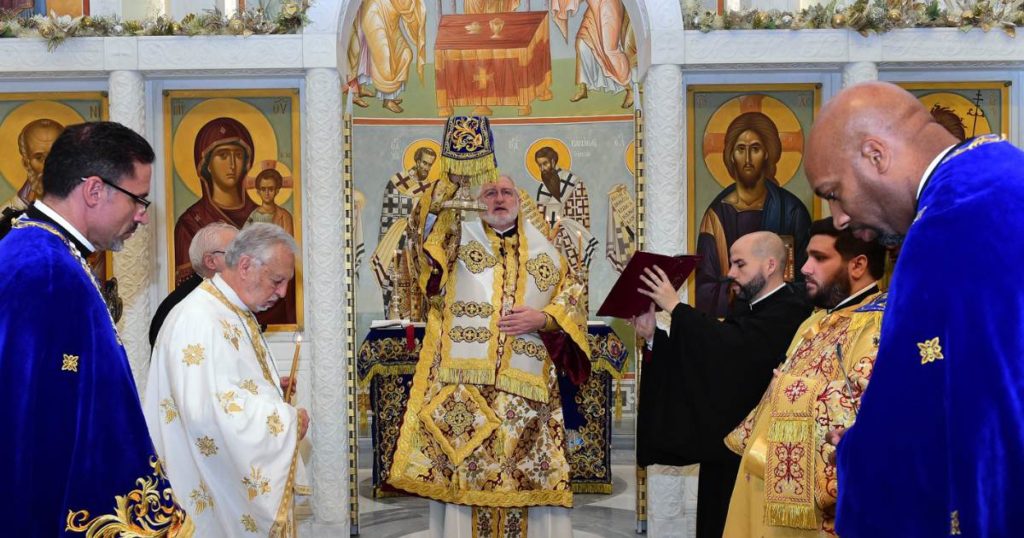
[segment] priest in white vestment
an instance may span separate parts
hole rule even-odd
[[[293,239],[276,224],[258,223],[247,226],[226,249],[226,270],[201,284],[171,311],[158,335],[151,364],[144,407],[147,424],[166,473],[195,524],[197,536],[223,537],[252,536],[294,537],[293,494],[309,494],[298,446],[308,427],[308,412],[284,402],[279,375],[254,315],[281,300],[294,273],[296,245]]]

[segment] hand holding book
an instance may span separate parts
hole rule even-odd
[[[600,316],[611,316],[629,320],[648,311],[653,303],[661,307],[674,307],[679,302],[677,292],[697,265],[699,257],[690,255],[682,256],[668,256],[639,251],[633,255],[596,314]]]

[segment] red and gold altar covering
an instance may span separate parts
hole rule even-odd
[[[547,11],[442,16],[435,46],[436,99],[440,116],[450,116],[454,106],[519,106],[519,115],[529,115],[533,99],[548,100],[552,97],[550,89],[552,79],[548,16]]]

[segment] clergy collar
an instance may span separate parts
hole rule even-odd
[[[827,310],[830,314],[834,312],[856,303],[859,303],[862,298],[866,296],[877,292],[878,288],[877,281],[870,284],[859,291],[849,296],[834,307]]]
[[[785,287],[787,283],[783,283],[776,288],[770,292],[759,298],[751,302],[750,305],[751,311],[757,303],[761,302],[777,292]]]
[[[509,228],[503,231],[499,231],[492,227],[491,229],[499,239],[506,239],[513,236],[517,234],[517,226],[514,222]]]
[[[919,200],[925,186],[932,174],[939,164],[951,150],[957,147],[960,144],[955,144],[948,147],[942,151],[933,159],[924,172],[918,186],[915,200]]]
[[[218,290],[222,292],[227,299],[235,306],[244,311],[251,311],[240,298],[233,288],[225,281],[223,279],[220,274],[216,274],[210,281]]]
[[[38,199],[33,203],[33,207],[50,219],[57,225],[73,237],[73,238],[81,247],[85,250],[81,253],[83,257],[91,254],[97,250],[94,246],[85,236],[58,213]]]

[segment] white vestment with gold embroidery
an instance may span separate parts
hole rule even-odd
[[[144,410],[149,431],[168,476],[195,525],[198,536],[294,536],[293,494],[310,492],[298,448],[298,411],[283,400],[278,373],[254,318],[235,293],[218,275],[188,295],[168,316],[157,339],[150,368]]]

